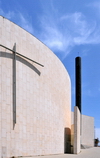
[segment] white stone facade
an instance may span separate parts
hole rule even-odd
[[[80,143],[80,147],[84,148],[93,147],[94,145],[94,118],[89,116],[83,115],[80,114],[80,120],[79,118],[79,114],[76,109],[77,109],[77,107],[75,107],[74,112],[71,112],[71,143],[75,149],[76,148],[77,150],[77,142],[79,146]],[[75,153],[73,148],[72,149],[72,154],[73,152]],[[80,138],[80,142],[79,144],[79,140]],[[76,114],[76,119],[75,117]],[[79,130],[80,127],[80,132]],[[78,140],[77,138],[78,136]],[[76,143],[74,143],[75,141]],[[75,111],[76,110],[76,113]]]
[[[75,106],[74,109],[74,154],[76,154],[80,153],[80,112],[77,106]]]
[[[93,117],[85,116],[87,115],[82,115],[82,138],[81,143],[83,146],[87,146],[92,147],[94,146],[94,118]]]
[[[33,36],[18,26],[6,19],[0,16],[0,44],[1,44],[13,50],[14,43],[16,43],[16,51],[23,55],[44,65],[44,68],[17,55],[16,62],[16,124],[13,130],[13,56],[13,52],[7,50],[7,49],[0,47],[0,157],[4,157],[8,158],[12,156],[25,156],[40,155],[55,154],[64,153],[64,128],[71,128],[71,85],[69,76],[65,68],[58,58],[54,54],[50,49]]]

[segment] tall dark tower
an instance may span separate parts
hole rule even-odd
[[[76,79],[76,105],[79,109],[81,114],[81,57],[76,57],[75,60],[75,69],[76,73],[75,71]]]

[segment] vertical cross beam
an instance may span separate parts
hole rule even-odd
[[[13,129],[14,129],[16,122],[16,43],[15,43],[13,48],[13,52],[14,56],[13,57]]]

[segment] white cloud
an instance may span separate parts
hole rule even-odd
[[[18,15],[20,22],[19,20],[19,25],[23,28],[29,32],[33,34],[34,32],[34,30],[32,24],[31,25],[30,21],[27,20],[22,13],[19,13]]]
[[[100,1],[98,0],[93,2],[92,2],[87,5],[88,8],[89,6],[89,8],[93,14],[94,15],[95,15],[97,20],[97,17],[99,21],[100,19]]]
[[[46,42],[46,44],[50,46],[50,47],[56,49],[54,48],[58,49],[57,48],[61,50],[63,49],[63,38],[61,33],[58,29],[57,31],[57,28],[54,28],[46,26],[45,28],[46,34],[45,33],[43,39],[44,37],[44,42]]]
[[[75,45],[88,44],[96,44],[100,43],[100,34],[98,33],[100,30],[100,28],[97,29],[97,26],[95,21],[87,19],[81,12],[76,12],[74,13],[65,15],[58,17],[60,16],[55,16],[55,14],[53,15],[54,16],[48,15],[49,16],[43,15],[41,19],[40,18],[42,29],[42,34],[40,34],[40,38],[48,47],[54,51],[62,53],[63,58],[67,57],[66,56],[71,50]]]
[[[75,13],[65,15],[61,17],[61,21],[65,23],[66,23],[66,27],[70,30],[68,31],[72,31],[72,33],[76,33],[76,36],[78,34],[83,35],[84,35],[84,34],[86,30],[85,30],[87,26],[87,24],[85,20],[85,18],[83,14],[79,12],[75,12]]]
[[[38,27],[42,30],[34,30],[38,32],[37,33],[36,36],[42,41],[52,50],[56,53],[60,53],[63,59],[70,53],[74,46],[78,45],[89,44],[96,44],[100,43],[100,33],[99,35],[100,30],[100,26],[98,25],[97,24],[95,20],[94,21],[88,18],[83,14],[80,12],[76,12],[69,14],[65,14],[63,15],[59,14],[58,10],[53,6],[53,1],[49,1],[51,2],[51,5],[46,9],[45,10],[46,6],[42,2],[44,12],[39,18],[40,22]],[[33,34],[35,34],[34,31],[32,24],[31,19],[28,15],[24,15],[23,13],[16,11],[10,11],[6,13],[1,9],[0,10],[0,14],[7,18],[16,23],[29,32]],[[97,6],[96,2],[95,5],[96,6]]]
[[[96,38],[91,38],[91,34],[94,33],[96,26],[96,22],[93,21],[88,19],[88,21],[86,18],[82,13],[78,12],[64,16],[60,19],[64,20],[62,21],[67,23],[66,27],[68,27],[70,33],[73,40],[74,45],[87,44],[94,43],[95,41],[95,43],[99,42],[94,39]]]
[[[92,2],[87,5],[89,7],[91,7],[97,10],[96,11],[98,10],[100,13],[100,1],[94,1],[96,2]]]
[[[89,49],[84,48],[81,52],[81,56],[84,57],[86,57],[87,56],[89,51],[91,50]]]
[[[1,15],[10,20],[16,23],[24,29],[33,34],[34,32],[33,26],[32,25],[29,19],[30,18],[26,18],[27,16],[26,17],[21,13],[19,11],[13,12],[15,11],[10,11],[6,13],[7,12],[4,12],[0,7],[0,15]]]

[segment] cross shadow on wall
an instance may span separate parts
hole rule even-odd
[[[36,67],[25,59],[17,55],[16,56],[16,61],[18,61],[24,64],[30,68],[40,76],[41,73],[40,72]],[[0,57],[3,57],[8,58],[13,60],[14,56],[15,55],[10,53],[4,52],[1,51],[0,53]]]
[[[13,73],[11,77],[12,77],[12,89],[13,103],[13,129],[14,129],[16,122],[16,72],[17,66],[15,69],[14,62],[14,54],[13,54],[6,52],[0,51],[0,57],[11,59],[12,59],[12,67],[11,68]],[[38,73],[36,74],[40,76],[41,73],[40,72],[36,67],[27,60],[17,55],[16,56],[16,61],[18,61],[22,63],[30,68],[36,73]]]
[[[69,153],[70,155],[71,151],[71,132],[70,128],[64,128],[64,153]]]

